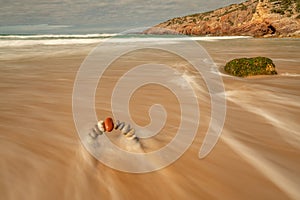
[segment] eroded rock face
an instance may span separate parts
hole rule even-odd
[[[209,12],[181,17],[172,19],[157,25],[145,31],[146,34],[173,34],[200,35],[226,36],[231,35],[244,35],[258,37],[277,37],[300,36],[300,1],[296,0],[283,0],[279,1],[271,0],[250,0],[240,4],[235,4]],[[163,28],[158,30],[157,28]],[[162,30],[164,29],[170,29],[168,30]]]
[[[257,75],[276,75],[277,73],[275,66],[273,62],[270,58],[262,57],[256,57],[252,58],[241,58],[235,59],[230,61],[225,65],[224,70],[228,73],[235,76],[243,77]]]

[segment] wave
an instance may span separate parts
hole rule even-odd
[[[103,40],[112,37],[116,36],[118,34],[103,33],[101,34],[69,34],[71,35],[65,34],[52,34],[30,35],[0,35],[0,47],[16,47],[25,46],[46,45],[58,45],[79,44],[87,44],[98,43]]]
[[[39,40],[0,40],[0,47],[17,47],[26,46],[45,45],[62,45],[81,44],[89,44],[98,43],[102,40],[98,38],[99,39],[63,39]]]
[[[0,35],[0,47],[14,47],[21,46],[44,45],[55,45],[78,44],[87,44],[98,43],[105,40],[107,42],[113,43],[152,42],[174,42],[191,40],[196,41],[205,41],[212,42],[220,40],[239,39],[246,39],[250,37],[244,36],[209,36],[197,37],[193,36],[173,35],[156,35],[134,34],[119,34],[115,33],[111,34],[105,33],[100,34],[68,35],[59,34],[59,35],[52,34],[44,35]]]
[[[40,35],[0,35],[0,40],[6,39],[7,40],[13,40],[17,39],[22,40],[30,40],[35,39],[39,40],[48,39],[83,39],[102,38],[106,38],[115,36],[118,34],[108,34],[105,33],[101,34],[91,34],[73,35],[75,34],[67,35],[68,34],[64,35],[65,34],[59,35],[54,34]]]

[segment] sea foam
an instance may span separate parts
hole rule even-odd
[[[148,42],[171,43],[176,43],[176,42],[193,40],[194,41],[205,41],[214,42],[219,40],[240,39],[245,39],[250,37],[242,36],[227,36],[213,37],[209,36],[199,37],[193,37],[178,35],[155,35],[133,34],[116,34],[118,33],[111,34],[107,34],[98,34],[68,35],[56,35],[52,34],[44,35],[0,35],[0,47],[17,47],[24,46],[47,45],[59,45],[82,44],[88,44],[99,43],[104,41],[110,43],[127,43]]]

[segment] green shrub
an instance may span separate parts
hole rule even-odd
[[[241,6],[241,10],[247,10],[247,5],[246,7],[243,3]]]
[[[277,74],[276,69],[275,71],[275,66],[272,60],[268,58],[264,57],[256,57],[252,58],[243,58],[235,59],[230,61],[225,65],[224,70],[228,73],[232,75],[241,77],[257,75],[273,75]]]
[[[300,1],[298,0],[296,2],[296,11],[299,12],[300,12]]]
[[[284,10],[280,9],[272,9],[271,12],[273,13],[277,13],[283,15],[284,15],[285,11],[284,13]]]

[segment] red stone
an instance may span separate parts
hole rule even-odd
[[[104,123],[104,127],[106,132],[111,132],[113,130],[114,126],[114,124],[112,118],[109,117],[105,119]]]

